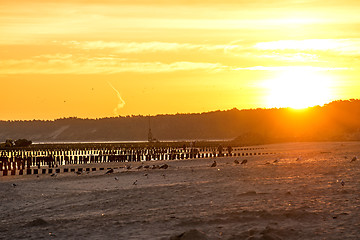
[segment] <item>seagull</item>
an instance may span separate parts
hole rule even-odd
[[[239,161],[238,160],[234,160],[235,165],[236,164],[239,164]]]
[[[274,163],[278,163],[278,160],[277,159],[272,162]]]
[[[356,155],[355,157],[352,158],[351,162],[355,162],[357,159]]]
[[[106,174],[110,174],[114,172],[114,170],[112,168],[110,169],[106,172]]]
[[[56,177],[58,175],[54,173],[49,176],[53,177]]]
[[[117,177],[114,178],[115,180],[119,180],[119,178]]]
[[[137,181],[136,179],[133,183],[133,185],[137,185]]]
[[[345,183],[342,179],[341,181],[341,185],[344,186],[345,184]]]
[[[12,185],[14,188],[18,185],[14,183]]]
[[[145,173],[144,176],[146,176],[148,179],[148,173]]]
[[[216,167],[217,163],[215,160],[214,161],[211,166],[212,167]]]
[[[242,161],[241,164],[246,164],[248,162],[247,159],[246,159]]]

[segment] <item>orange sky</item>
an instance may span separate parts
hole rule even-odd
[[[0,120],[41,119],[54,119],[64,117],[98,118],[115,116],[199,112],[236,108],[281,107],[301,108],[321,104],[338,99],[360,98],[359,64],[360,60],[360,2],[356,0],[297,1],[225,1],[164,1],[66,0],[62,1],[48,0],[20,0],[14,1],[0,0],[0,65],[1,101]]]

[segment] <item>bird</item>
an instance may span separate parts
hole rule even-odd
[[[344,186],[345,184],[345,183],[342,179],[341,181],[341,185]]]
[[[137,181],[136,179],[133,183],[133,185],[137,185]]]
[[[236,164],[239,164],[239,161],[238,160],[234,160],[235,165]]]
[[[49,176],[53,177],[56,177],[58,175],[54,173]]]
[[[168,164],[163,164],[158,167],[161,169],[167,169],[169,167]]]
[[[247,159],[246,159],[242,161],[241,164],[246,164],[247,163]]]
[[[148,173],[145,173],[144,176],[146,176],[148,179]]]
[[[115,180],[119,180],[119,178],[117,177],[114,178]]]
[[[214,161],[211,166],[212,167],[216,167],[217,163],[215,160]]]
[[[14,183],[12,185],[14,188],[18,185]]]
[[[140,169],[144,166],[142,165],[141,165],[136,168],[136,169]]]
[[[277,159],[272,162],[274,163],[278,163],[278,160]]]
[[[352,158],[351,162],[355,162],[357,159],[356,155],[355,157]]]
[[[163,178],[166,178],[166,175],[164,174],[162,174]]]
[[[106,172],[106,174],[110,174],[114,172],[114,170],[112,168],[110,169]]]

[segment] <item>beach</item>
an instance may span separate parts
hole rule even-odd
[[[112,173],[106,174],[107,170],[90,172],[37,175],[11,176],[0,176],[0,239],[228,239],[358,239],[360,235],[360,160],[353,157],[360,157],[360,142],[306,143],[275,144],[260,146],[273,153],[269,155],[225,157],[179,160],[168,160],[124,163]],[[152,167],[167,164],[168,168]],[[210,167],[216,160],[216,167]],[[150,168],[137,168],[142,165]],[[240,164],[246,159],[246,163]]]

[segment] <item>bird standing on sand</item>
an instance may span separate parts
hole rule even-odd
[[[114,172],[114,170],[112,168],[110,169],[106,172],[106,174],[110,174]]]
[[[136,179],[133,183],[133,185],[137,185],[137,181]]]
[[[247,159],[246,159],[242,161],[241,164],[246,164],[247,163]]]
[[[217,165],[217,161],[216,163],[215,159],[211,166],[212,167],[216,167]]]
[[[342,179],[341,181],[341,185],[344,186],[345,184],[345,183]]]
[[[352,158],[351,162],[355,162],[357,159],[356,155],[355,157]]]
[[[235,164],[239,164],[239,161],[235,159],[234,162]]]
[[[14,188],[18,185],[14,183],[12,185]]]
[[[115,180],[119,180],[119,178],[117,177],[114,178]]]

